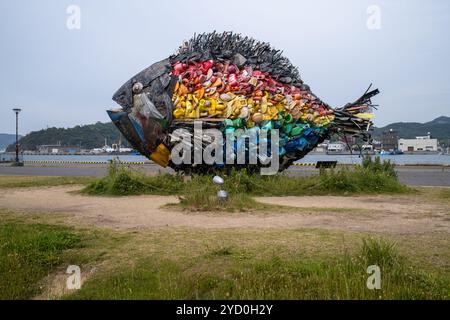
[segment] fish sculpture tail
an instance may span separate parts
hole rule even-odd
[[[336,132],[340,134],[356,136],[361,138],[365,141],[370,141],[372,129],[373,124],[372,119],[375,117],[371,110],[377,106],[371,103],[371,98],[380,93],[378,89],[370,90],[372,85],[371,84],[364,94],[354,102],[346,104],[344,107],[334,109],[334,117],[335,115],[334,123]]]

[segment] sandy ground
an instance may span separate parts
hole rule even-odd
[[[440,232],[450,232],[450,207],[425,201],[415,196],[372,196],[350,197],[321,196],[295,197],[264,197],[256,199],[264,203],[285,205],[295,207],[291,210],[279,212],[237,213],[198,213],[182,211],[175,209],[160,208],[165,204],[178,202],[177,197],[169,196],[95,197],[69,193],[80,188],[79,187],[60,187],[17,189],[8,190],[0,194],[0,208],[56,213],[65,213],[69,215],[68,222],[80,224],[121,229],[135,229],[177,227],[210,228],[305,228],[303,227],[402,234]]]

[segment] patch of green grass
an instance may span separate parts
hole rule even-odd
[[[86,282],[81,289],[62,298],[69,299],[108,299],[170,299],[178,299],[189,294],[189,288],[185,284],[179,283],[181,270],[177,264],[167,260],[156,263],[150,260],[147,260],[140,263],[127,271],[118,272],[114,272],[109,276],[98,277]]]
[[[115,161],[112,161],[109,167],[108,173],[105,177],[93,181],[86,186],[81,192],[86,194],[95,195],[103,195],[122,196],[144,194],[168,195],[175,194],[179,194],[184,187],[182,178],[178,175],[164,174],[160,174],[153,176],[149,176],[139,171],[135,171],[128,167]]]
[[[279,212],[294,211],[299,209],[291,207],[278,205],[265,204],[255,201],[251,196],[245,193],[229,192],[228,197],[225,201],[221,200],[217,197],[217,193],[218,187],[212,184],[205,184],[202,179],[194,179],[189,184],[189,189],[185,190],[182,196],[179,197],[180,202],[174,205],[188,211],[229,212],[243,212],[264,211]]]
[[[320,175],[304,177],[294,177],[281,174],[267,176],[256,174],[249,174],[245,170],[233,171],[225,178],[225,190],[236,193],[245,193],[250,195],[265,196],[286,196],[290,195],[294,196],[311,195],[343,195],[366,194],[391,194],[411,192],[412,190],[406,186],[398,182],[393,165],[389,162],[381,162],[379,157],[374,160],[365,158],[362,165],[358,165],[353,169],[343,168],[336,170],[323,171]],[[191,183],[207,186],[212,186],[211,176],[196,176],[192,179]]]
[[[15,222],[0,223],[0,299],[28,299],[39,293],[39,289],[38,284],[40,280],[55,269],[64,262],[67,257],[65,255],[66,250],[82,246],[81,238],[69,227],[36,223],[30,224],[26,224]]]
[[[377,156],[373,158],[369,155],[367,155],[363,157],[361,166],[365,169],[378,173],[383,173],[394,178],[397,178],[397,174],[395,170],[395,164],[393,163],[389,160],[385,160],[381,161],[381,157]]]
[[[402,262],[401,258],[397,252],[395,243],[386,241],[381,239],[367,238],[368,239],[363,239],[363,243],[361,249],[361,256],[364,260],[367,265],[378,265],[381,267],[393,267],[396,263],[401,264]]]
[[[375,162],[359,166],[352,170],[344,169],[327,171],[317,176],[301,177],[293,177],[282,174],[271,176],[264,176],[256,174],[248,174],[245,170],[233,171],[225,178],[224,188],[230,195],[237,207],[249,202],[249,198],[243,195],[256,196],[344,195],[365,194],[391,194],[411,192],[411,189],[399,183],[391,170],[391,166]],[[113,162],[106,177],[91,182],[82,192],[93,195],[132,195],[143,194],[180,195],[185,199],[184,203],[195,205],[201,203],[213,210],[218,207],[214,196],[218,189],[213,183],[211,175],[194,175],[190,181],[184,182],[180,175],[162,174],[154,176],[148,176],[141,172],[134,171],[126,166]]]
[[[334,257],[322,258],[295,253],[288,256],[282,256],[277,254],[249,259],[241,259],[239,250],[232,250],[228,247],[221,247],[210,252],[207,259],[203,255],[182,260],[161,259],[153,256],[141,260],[131,269],[121,270],[87,281],[80,290],[65,298],[74,299],[446,299],[450,297],[449,281],[423,272],[410,265],[407,260],[398,254],[393,244],[373,239],[369,239],[364,242],[359,251],[353,254],[338,253]],[[381,268],[381,290],[369,290],[366,285],[367,277],[366,268],[373,263]]]
[[[415,187],[415,193],[420,194],[420,196],[425,200],[423,201],[427,201],[431,203],[440,203],[446,205],[450,205],[450,188],[448,187]]]
[[[337,170],[333,170],[325,171],[321,174],[316,176],[300,177],[294,177],[281,174],[270,176],[263,176],[255,174],[250,175],[243,171],[238,171],[232,172],[231,176],[225,179],[225,189],[261,196],[283,196],[322,195],[344,195],[367,194],[392,194],[409,192],[411,189],[398,182],[396,178],[387,173],[366,168],[362,166],[357,166],[353,169],[344,168]]]
[[[439,197],[445,201],[446,201],[450,202],[450,188],[444,188],[446,189],[442,189],[439,195]]]
[[[315,195],[344,195],[367,194],[396,194],[409,192],[409,188],[401,184],[393,177],[385,173],[373,171],[358,166],[355,170],[341,169],[343,170],[325,172],[319,176],[305,177],[300,178],[281,175],[270,176],[250,175],[243,171],[235,171],[225,178],[224,188],[229,194],[229,199],[225,202],[220,202],[216,195],[218,187],[213,184],[210,176],[194,176],[191,181],[185,184],[183,194],[179,205],[186,209],[197,211],[246,211],[272,209],[272,211],[282,210],[282,206],[275,208],[254,201],[250,196],[292,196]]]
[[[72,292],[62,298],[73,299],[450,299],[450,278],[448,272],[444,272],[448,265],[447,235],[420,235],[383,238],[367,238],[367,234],[315,229],[267,229],[263,230],[243,229],[208,230],[204,229],[178,228],[132,231],[85,229],[78,230],[54,224],[65,222],[53,214],[47,215],[0,210],[0,298],[29,298],[39,294],[41,284],[45,293],[47,286],[40,280],[69,264],[81,265],[82,271],[95,268],[95,273],[89,275],[81,290]],[[368,265],[378,265],[381,270],[381,290],[369,290],[366,286]]]
[[[44,187],[64,185],[72,185],[87,184],[95,180],[94,178],[90,177],[75,177],[53,176],[0,176],[0,189],[16,188],[37,187]]]

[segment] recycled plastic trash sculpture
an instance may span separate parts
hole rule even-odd
[[[223,164],[175,164],[170,157],[175,142],[171,133],[178,128],[185,128],[194,135],[193,124],[195,120],[202,122],[204,128],[218,128],[225,134],[240,129],[251,131],[279,129],[279,151],[280,171],[288,167],[333,134],[353,135],[369,140],[373,116],[371,98],[379,93],[378,89],[369,91],[370,87],[359,99],[340,108],[333,108],[319,99],[301,79],[298,71],[280,51],[274,49],[268,44],[231,32],[217,33],[198,34],[180,47],[177,53],[147,68],[130,79],[112,97],[123,108],[108,111],[109,117],[138,152],[164,167],[169,166],[178,171],[208,172],[212,168],[223,167]],[[224,165],[239,168],[259,167],[264,164],[259,163],[255,165]]]

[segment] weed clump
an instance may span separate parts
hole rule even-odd
[[[366,170],[371,171],[375,173],[383,173],[390,177],[397,178],[397,174],[395,170],[395,164],[393,163],[389,160],[385,160],[382,162],[380,157],[376,156],[373,160],[371,156],[367,155],[363,157],[362,164],[362,168]]]
[[[344,168],[333,170],[325,171],[318,175],[302,177],[296,177],[285,174],[279,174],[271,176],[264,176],[254,173],[249,173],[245,170],[232,170],[225,178],[224,188],[229,194],[228,206],[238,208],[254,205],[250,196],[291,196],[314,195],[342,195],[405,193],[411,189],[398,182],[393,165],[389,162],[381,162],[378,157],[374,160],[365,157],[362,164],[352,169]],[[172,195],[178,195],[182,197],[182,203],[200,208],[208,208],[212,210],[224,206],[216,197],[217,188],[212,181],[212,175],[194,175],[191,180],[184,182],[181,175],[161,174],[150,176],[132,169],[117,162],[112,162],[107,176],[92,182],[82,191],[94,195],[117,195],[121,196],[143,194]]]
[[[160,174],[153,176],[149,176],[141,172],[132,169],[124,165],[117,161],[112,161],[108,169],[108,173],[105,177],[96,180],[87,185],[81,192],[93,195],[108,195],[121,196],[145,194],[168,195],[179,194],[183,188],[183,181],[180,175]]]

